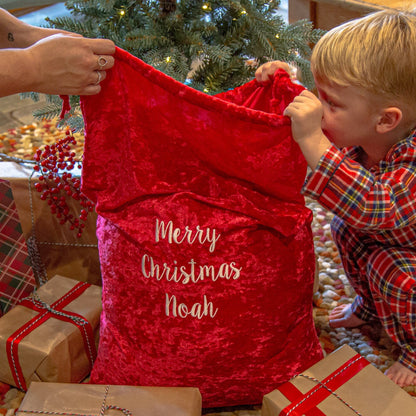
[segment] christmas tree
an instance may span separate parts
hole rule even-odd
[[[71,16],[47,20],[50,27],[62,29],[78,33],[86,37],[111,39],[117,45],[161,71],[181,82],[187,83],[191,87],[212,94],[228,90],[244,83],[252,78],[258,66],[268,61],[276,59],[294,63],[301,71],[303,84],[311,89],[313,82],[309,68],[310,45],[320,38],[322,31],[313,29],[311,22],[301,21],[288,25],[277,12],[280,4],[280,0],[100,0],[68,0],[65,4]],[[58,97],[47,97],[51,104],[37,112],[37,117],[47,118],[59,114],[62,104]],[[77,97],[71,97],[73,109],[65,121],[71,126],[78,127],[80,122],[73,114],[78,104]]]

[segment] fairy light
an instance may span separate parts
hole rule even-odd
[[[125,14],[125,9],[124,11],[123,9],[119,11],[119,15],[122,16],[126,15]]]
[[[166,63],[170,63],[171,61],[171,57],[169,56],[165,58]]]
[[[277,33],[275,36],[276,39],[279,39],[280,37],[279,33],[278,35]]]
[[[247,13],[245,9],[244,9],[239,13],[242,15],[246,15]]]

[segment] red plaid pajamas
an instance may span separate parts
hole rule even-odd
[[[335,146],[331,146],[322,157],[316,169],[309,177],[303,189],[304,194],[317,200],[326,208],[335,214],[331,227],[334,240],[339,250],[345,271],[357,294],[352,307],[353,312],[360,318],[367,321],[378,317],[389,335],[401,348],[401,354],[398,361],[415,371],[416,367],[416,136],[414,133],[391,148],[384,159],[377,165],[368,170],[355,161],[359,158],[361,149],[357,147],[338,150]]]

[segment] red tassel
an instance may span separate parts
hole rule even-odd
[[[68,113],[71,109],[71,106],[69,100],[69,96],[67,95],[60,95],[60,98],[63,100],[61,114],[60,113],[60,117],[61,121],[65,116],[67,112]]]

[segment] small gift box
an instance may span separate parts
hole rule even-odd
[[[96,215],[94,211],[88,215],[86,225],[80,238],[77,237],[77,232],[71,230],[67,224],[60,225],[60,219],[53,215],[47,201],[41,200],[40,193],[36,191],[35,187],[39,174],[33,172],[33,169],[13,162],[1,162],[0,167],[0,177],[8,181],[12,188],[14,200],[19,216],[24,238],[27,242],[30,237],[35,237],[41,261],[46,270],[47,276],[61,275],[81,281],[86,281],[90,283],[99,285],[101,281],[101,275],[98,254],[96,231]],[[68,197],[66,201],[74,213],[80,211],[78,202]],[[73,176],[80,175],[80,171],[74,170]]]
[[[55,276],[36,291],[35,296],[23,299],[21,303],[0,318],[0,381],[17,387],[22,390],[26,390],[30,382],[35,381],[68,382],[81,382],[89,373],[96,355],[95,334],[98,335],[99,320],[101,311],[101,288],[87,283],[78,281],[61,276]]]
[[[127,416],[201,416],[201,396],[198,388],[188,387],[151,387],[131,386],[57,383],[41,383],[33,382],[24,398],[22,403],[16,414],[20,416],[46,414],[59,414],[86,415],[94,415],[119,416],[123,413]]]
[[[351,416],[355,415],[376,416],[390,416],[394,415],[407,416],[416,416],[416,401],[409,395],[364,358],[347,345],[344,345],[307,370],[300,374],[270,393],[263,397],[262,416],[298,416],[302,415],[331,416]]]

